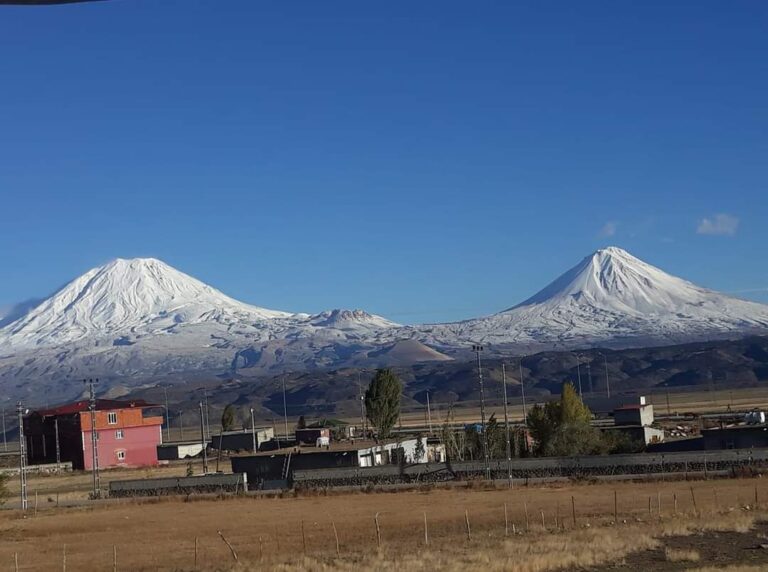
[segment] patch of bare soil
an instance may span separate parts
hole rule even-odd
[[[719,531],[706,531],[684,536],[672,536],[660,538],[660,544],[657,548],[631,553],[621,561],[602,566],[574,569],[586,572],[605,572],[619,570],[628,572],[641,571],[668,572],[693,571],[711,567],[718,570],[739,569],[743,566],[768,571],[768,522],[759,522],[749,532]]]

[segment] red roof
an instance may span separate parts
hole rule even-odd
[[[90,404],[89,400],[82,400],[75,402],[48,409],[34,411],[41,416],[51,416],[70,415],[90,410]],[[135,408],[140,408],[157,407],[157,405],[151,404],[143,400],[124,401],[104,399],[96,399],[96,410],[109,410]]]

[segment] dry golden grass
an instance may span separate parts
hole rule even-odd
[[[768,484],[757,479],[698,482],[567,484],[555,486],[491,490],[466,488],[390,493],[272,498],[250,497],[184,502],[180,499],[138,502],[125,500],[115,504],[66,509],[47,508],[21,519],[18,511],[0,511],[0,569],[12,563],[16,552],[23,571],[60,569],[65,544],[69,570],[110,569],[115,545],[121,570],[193,570],[195,538],[199,539],[197,570],[228,570],[233,564],[231,553],[217,533],[221,530],[241,558],[236,570],[434,570],[485,569],[537,572],[595,565],[621,559],[632,551],[653,547],[665,535],[691,534],[704,530],[748,530],[758,512],[741,508],[753,498],[756,483],[761,498],[768,499]],[[383,547],[377,548],[374,514],[379,514]],[[660,496],[662,513],[658,515],[656,502],[648,514],[647,498]],[[618,499],[619,525],[613,525],[614,490]],[[430,545],[424,547],[424,512],[427,516]],[[693,485],[699,516],[694,515],[690,490]],[[339,535],[341,558],[337,557],[333,524]],[[471,539],[467,539],[465,510],[471,522]],[[505,537],[504,504],[507,509],[509,535]],[[575,527],[571,511],[571,497],[577,506]],[[715,511],[713,487],[723,512]],[[674,514],[673,496],[678,497],[678,512]]]
[[[665,548],[665,556],[668,561],[673,562],[698,562],[701,557],[698,551],[691,549],[679,549]]]
[[[703,568],[692,568],[687,572],[765,572],[765,566],[752,566],[748,565],[744,566],[738,565],[733,566],[706,566]]]

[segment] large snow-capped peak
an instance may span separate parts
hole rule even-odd
[[[560,304],[571,301],[613,309],[617,311],[643,314],[666,311],[696,302],[702,297],[708,298],[721,295],[671,275],[635,257],[619,247],[608,247],[596,251],[533,296],[514,307],[510,311],[528,306]]]
[[[131,259],[117,259],[88,271],[68,284],[24,315],[0,330],[0,344],[21,345],[54,345],[92,337],[98,338],[133,332],[140,328],[142,334],[171,328],[175,325],[210,321],[225,322],[265,320],[291,317],[290,313],[269,310],[241,303],[196,279],[154,258],[135,258]]]
[[[674,343],[718,336],[767,331],[768,327],[768,306],[739,299],[701,287],[667,273],[638,259],[620,248],[610,247],[596,251],[537,293],[520,304],[493,315],[456,323],[431,326],[424,340],[438,345],[465,344],[478,342],[536,347],[574,347],[599,343],[625,346],[640,343]]]

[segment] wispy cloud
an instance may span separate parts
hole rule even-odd
[[[613,221],[609,221],[604,224],[600,230],[599,235],[600,237],[605,238],[614,236],[616,234],[618,223]]]
[[[727,236],[732,236],[736,234],[740,222],[738,218],[732,215],[723,213],[720,213],[710,218],[704,218],[700,220],[697,229],[697,234]]]

